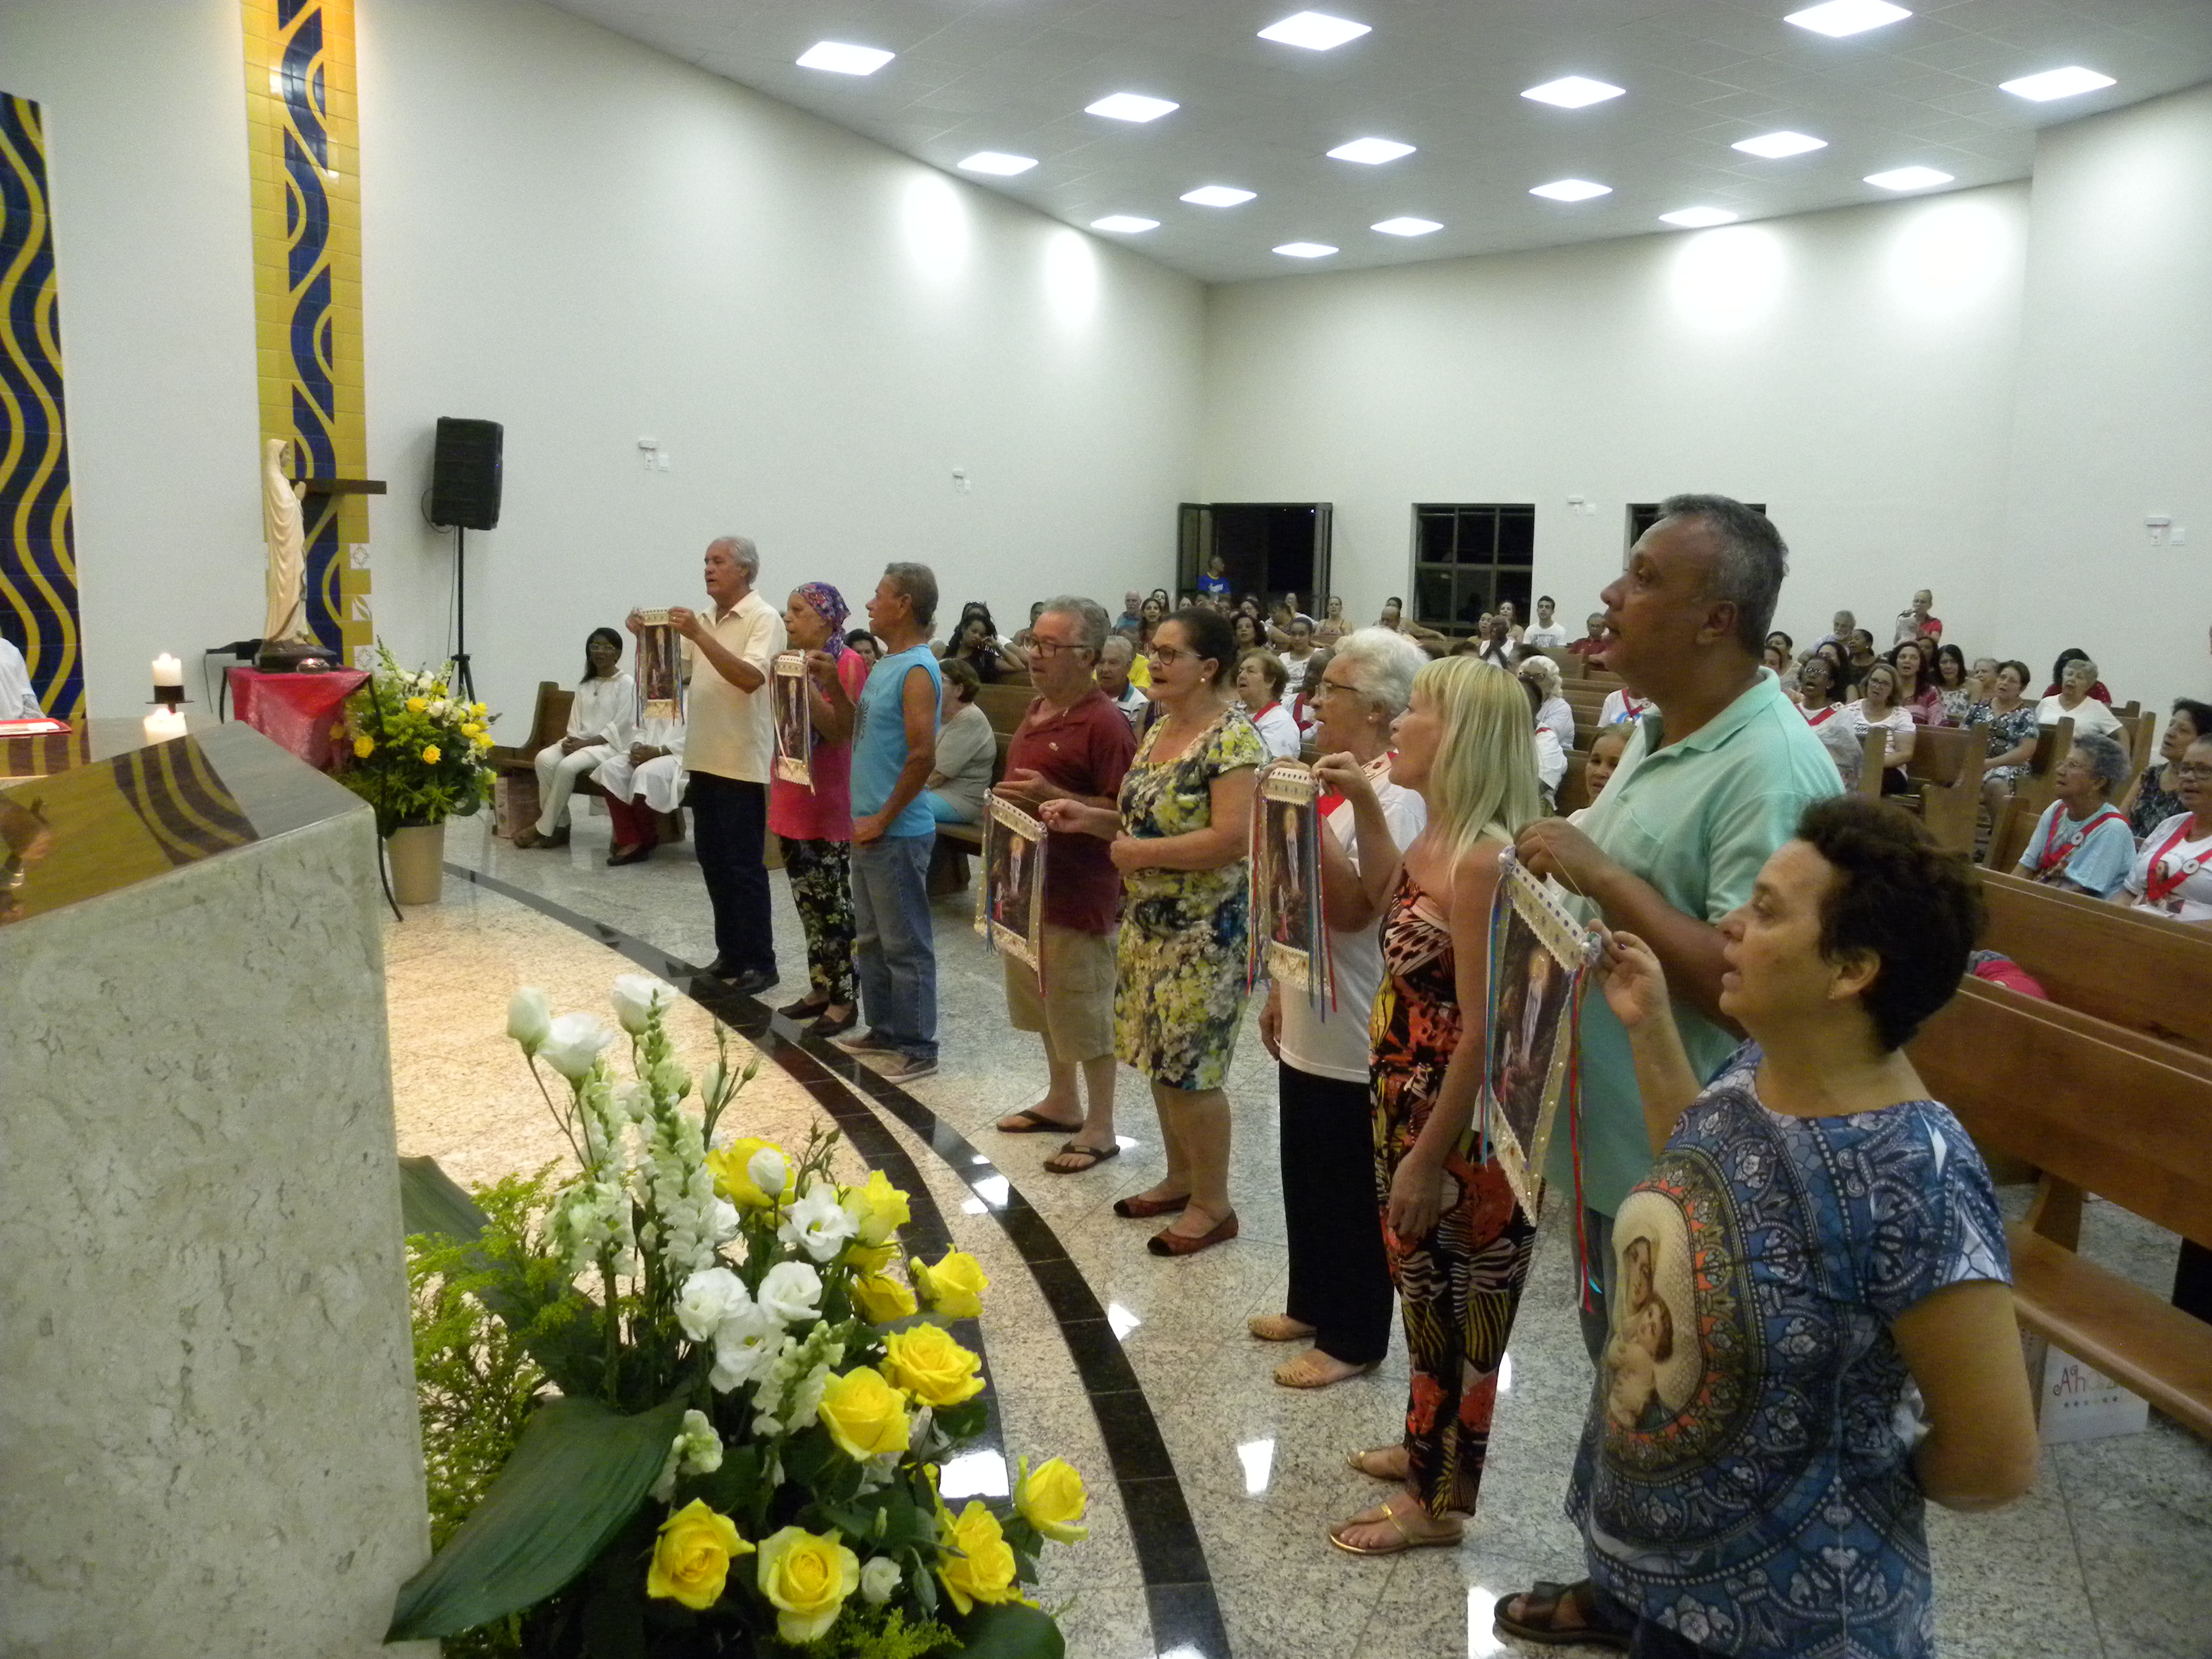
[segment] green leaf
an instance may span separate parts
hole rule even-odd
[[[399,1157],[404,1226],[409,1235],[434,1235],[467,1243],[479,1237],[489,1218],[473,1200],[430,1157]]]
[[[565,1587],[593,1560],[635,1512],[661,1470],[686,1402],[681,1395],[641,1414],[624,1417],[586,1397],[556,1400],[533,1417],[514,1455],[480,1504],[430,1562],[400,1589],[386,1642],[452,1636],[533,1606]]]
[[[1055,1620],[1039,1608],[1012,1602],[978,1605],[969,1617],[951,1621],[963,1644],[957,1650],[963,1659],[1063,1659],[1066,1644]]]

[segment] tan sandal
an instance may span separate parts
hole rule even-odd
[[[1278,1342],[1307,1339],[1316,1334],[1316,1328],[1296,1321],[1285,1314],[1268,1314],[1253,1316],[1248,1320],[1248,1330],[1252,1336],[1264,1341]]]
[[[1372,1372],[1379,1362],[1373,1362],[1338,1372],[1323,1372],[1318,1368],[1324,1362],[1338,1365],[1346,1364],[1316,1350],[1310,1350],[1275,1367],[1273,1378],[1278,1385],[1296,1389],[1316,1389],[1357,1379]]]
[[[1403,1449],[1398,1447],[1351,1449],[1346,1455],[1346,1465],[1354,1471],[1370,1479],[1393,1483],[1403,1483],[1407,1477],[1407,1471],[1404,1467],[1385,1473],[1371,1466],[1367,1460],[1388,1455]]]
[[[1358,1556],[1388,1556],[1427,1547],[1456,1547],[1463,1540],[1464,1526],[1455,1525],[1443,1533],[1417,1535],[1409,1529],[1391,1500],[1376,1510],[1359,1515],[1327,1528],[1330,1543],[1339,1549]],[[1398,1534],[1396,1541],[1381,1547],[1358,1545],[1347,1541],[1342,1534],[1352,1527],[1372,1525],[1387,1520]]]

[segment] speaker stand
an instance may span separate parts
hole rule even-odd
[[[477,700],[470,656],[466,647],[465,617],[465,528],[457,526],[455,529],[456,543],[455,603],[456,620],[456,647],[453,656],[453,686],[462,693],[465,701],[473,702]]]

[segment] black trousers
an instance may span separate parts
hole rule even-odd
[[[775,972],[769,877],[763,860],[768,787],[765,783],[745,781],[702,772],[692,772],[686,801],[693,811],[696,850],[713,910],[717,954],[721,963],[737,971]]]
[[[1280,1162],[1287,1227],[1290,1285],[1285,1310],[1288,1317],[1315,1328],[1317,1349],[1348,1364],[1366,1364],[1381,1359],[1387,1352],[1394,1298],[1376,1199],[1375,1156],[1368,1085],[1316,1076],[1279,1063]]]

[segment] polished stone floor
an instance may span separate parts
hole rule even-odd
[[[1371,1501],[1376,1490],[1345,1467],[1346,1449],[1395,1439],[1407,1374],[1401,1346],[1374,1376],[1311,1395],[1274,1387],[1269,1372],[1286,1351],[1246,1337],[1245,1316],[1279,1309],[1285,1277],[1270,1061],[1249,1031],[1233,1078],[1240,1240],[1192,1259],[1160,1261],[1141,1249],[1148,1224],[1115,1218],[1110,1200],[1155,1181],[1162,1165],[1149,1103],[1133,1074],[1122,1073],[1122,1157],[1088,1176],[1056,1178],[1040,1168],[1052,1139],[996,1135],[993,1119],[1033,1101],[1041,1071],[1032,1039],[1008,1029],[994,958],[972,930],[965,893],[938,904],[943,1069],[909,1092],[991,1160],[1045,1220],[1103,1309],[1172,1461],[1172,1480],[1121,1488],[1187,1501],[1231,1648],[1240,1656],[1433,1659],[1525,1650],[1491,1633],[1491,1602],[1540,1577],[1577,1577],[1579,1549],[1559,1504],[1586,1397],[1589,1370],[1571,1313],[1571,1242],[1547,1226],[1514,1338],[1480,1511],[1462,1547],[1367,1562],[1328,1548],[1323,1525]],[[2212,1642],[2212,1449],[2154,1415],[2147,1434],[2047,1449],[2037,1490],[2016,1507],[1988,1517],[1931,1512],[1942,1653],[1979,1659],[2205,1659]],[[434,1152],[466,1179],[543,1163],[560,1148],[500,1031],[507,991],[523,981],[547,985],[560,1006],[595,1006],[622,961],[584,933],[484,889],[449,878],[446,901],[389,928],[396,1085],[404,1150]],[[893,1126],[962,1246],[976,1253],[994,1280],[983,1328],[1009,1455],[1065,1455],[1084,1469],[1096,1498],[1091,1540],[1051,1556],[1044,1600],[1060,1607],[1076,1659],[1212,1659],[1213,1642],[1187,1638],[1146,1595],[1139,1546],[1158,1530],[1148,1497],[1124,1505],[1110,1476],[1101,1424],[1129,1397],[1089,1395],[1039,1285],[960,1171],[904,1126]],[[619,872],[605,869],[605,820],[582,817],[568,848],[519,853],[471,822],[451,825],[447,856],[693,963],[713,956],[704,895],[687,846]],[[2105,1206],[2092,1206],[2086,1249],[2161,1292],[2172,1272],[2172,1238]],[[801,1087],[767,1066],[743,1105],[747,1131],[800,1135],[821,1110]],[[797,997],[804,980],[799,936],[781,877],[774,878],[783,985],[770,1001]],[[688,1040],[704,1042],[708,1022],[687,1013]]]

